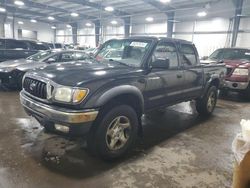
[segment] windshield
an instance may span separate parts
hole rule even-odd
[[[45,51],[37,53],[27,58],[27,60],[31,60],[38,61],[45,58],[55,52],[52,51],[50,50],[46,51]]]
[[[246,60],[250,61],[250,50],[246,49],[235,49],[231,48],[233,49],[221,49],[217,50],[209,56],[209,59],[216,60],[224,60],[222,59],[231,60]]]
[[[135,39],[124,39],[120,40],[113,40],[106,42],[96,56],[97,61],[106,62],[105,60],[113,61],[112,62],[116,63],[125,64],[129,66],[133,66],[138,67],[141,65],[143,58],[148,51],[150,46],[152,42],[151,40]]]

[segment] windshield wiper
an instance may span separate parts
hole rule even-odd
[[[121,65],[123,65],[129,67],[131,66],[127,64],[116,60],[110,59],[108,60],[111,62],[116,62],[120,64]]]

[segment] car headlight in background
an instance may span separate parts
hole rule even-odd
[[[88,94],[88,90],[86,89],[78,89],[67,87],[58,87],[60,88],[56,88],[54,95],[54,99],[59,102],[63,102],[70,103],[70,102],[77,103],[81,102],[87,95]]]
[[[248,76],[249,72],[249,70],[248,69],[240,68],[236,68],[233,73],[233,75],[240,76]]]

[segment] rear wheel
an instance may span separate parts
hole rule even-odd
[[[102,158],[108,160],[116,159],[122,156],[129,151],[134,144],[137,136],[139,122],[138,124],[138,118],[136,113],[134,109],[127,105],[119,105],[108,111],[102,112],[95,123],[95,128],[91,132],[88,139],[88,148],[93,152]]]
[[[206,116],[210,116],[213,112],[215,108],[217,102],[218,92],[217,88],[215,86],[211,86],[208,90],[206,95],[202,98],[197,100],[196,102],[196,106],[197,112],[201,115]]]

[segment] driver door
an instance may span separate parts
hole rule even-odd
[[[173,104],[182,99],[182,90],[184,87],[184,75],[182,70],[180,69],[179,58],[176,45],[174,42],[164,41],[160,41],[157,45],[153,53],[152,57],[151,66],[153,67],[153,63],[158,59],[169,59],[169,67],[165,69],[153,68],[149,74],[146,80],[146,91],[145,93],[147,100],[146,104],[148,109],[154,108],[156,107],[169,105]]]

